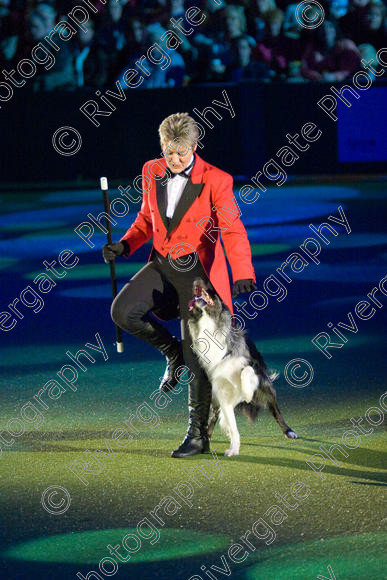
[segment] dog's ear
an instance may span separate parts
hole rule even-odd
[[[208,292],[202,288],[202,295],[204,299],[209,306],[214,306],[214,300],[213,296],[210,295],[210,292]],[[213,294],[212,291],[211,294]]]
[[[193,283],[193,290],[195,295],[199,290],[201,293],[201,289],[206,287],[205,286],[204,281],[200,278],[196,278]]]
[[[210,296],[213,301],[217,301],[216,300],[218,297],[217,293],[211,288],[208,288],[206,291],[209,296]]]

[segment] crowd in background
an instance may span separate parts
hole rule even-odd
[[[58,42],[60,49],[55,55],[55,66],[48,70],[41,66],[31,83],[34,90],[73,89],[80,86],[93,87],[112,86],[125,70],[135,67],[136,62],[168,30],[173,30],[184,40],[176,50],[166,49],[172,62],[164,70],[159,66],[148,62],[147,66],[153,73],[142,83],[141,88],[183,86],[204,83],[256,81],[273,82],[277,81],[300,82],[323,81],[329,82],[342,81],[360,70],[365,62],[373,61],[374,73],[369,68],[367,73],[377,79],[382,71],[376,60],[376,51],[387,47],[386,4],[381,0],[318,0],[325,13],[323,23],[313,30],[300,26],[296,18],[297,3],[285,0],[183,0],[106,0],[105,6],[97,0],[91,0],[98,11],[86,25],[87,33],[80,30],[67,42]],[[11,70],[23,59],[31,57],[31,50],[46,37],[59,21],[66,21],[68,13],[81,1],[63,0],[0,0],[0,70]],[[194,5],[200,8],[206,19],[186,37],[171,26],[171,18],[181,19],[186,31],[190,26],[186,19],[186,10]]]

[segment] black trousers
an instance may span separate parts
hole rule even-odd
[[[154,250],[152,260],[139,271],[124,287],[117,296],[112,305],[111,314],[115,323],[125,331],[155,346],[155,336],[163,337],[164,342],[173,339],[168,330],[153,317],[150,313],[165,310],[166,305],[172,306],[171,311],[178,306],[181,320],[182,343],[184,362],[194,376],[189,385],[190,426],[194,422],[196,431],[207,427],[209,409],[211,398],[211,385],[194,352],[191,347],[192,342],[187,324],[189,310],[188,305],[193,296],[193,282],[196,278],[200,277],[212,288],[207,276],[196,254],[192,254],[175,261],[167,259]]]

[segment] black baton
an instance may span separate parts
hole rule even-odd
[[[108,182],[106,177],[100,177],[100,186],[103,194],[105,217],[105,221],[107,232],[107,240],[108,244],[112,244],[112,234],[110,218],[109,196],[108,193]],[[114,260],[109,261],[112,293],[114,299],[117,295],[117,284],[116,277],[115,264]],[[115,324],[116,336],[116,344],[118,353],[122,353],[124,350],[124,346],[122,336],[122,332],[120,328]]]

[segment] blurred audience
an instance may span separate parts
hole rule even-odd
[[[267,12],[265,16],[265,29],[262,41],[258,44],[257,53],[262,60],[270,69],[272,77],[279,77],[286,78],[287,60],[285,45],[285,38],[283,34],[282,28],[284,21],[284,14],[282,10],[278,9],[274,9]]]
[[[387,47],[386,0],[318,0],[325,14],[315,5],[310,9],[323,20],[322,25],[311,29],[301,26],[297,13],[298,2],[289,0],[104,0],[91,0],[98,10],[97,15],[90,10],[86,33],[72,23],[76,31],[68,42],[60,38],[61,29],[51,32],[58,22],[70,22],[67,15],[79,2],[72,0],[0,0],[0,66],[7,69],[14,68],[21,59],[31,58],[31,51],[39,43],[48,48],[47,35],[61,48],[57,51],[50,47],[56,62],[48,71],[40,64],[28,84],[34,90],[51,90],[63,88],[74,90],[78,87],[113,87],[118,79],[126,90],[123,73],[130,68],[135,68],[143,78],[141,88],[177,87],[203,83],[259,81],[316,82],[340,82],[362,69],[361,59],[374,60],[375,71],[380,72],[384,69],[376,64],[376,52]],[[193,17],[197,21],[204,16],[202,23],[192,26],[187,17],[187,9],[197,7],[202,11]],[[147,56],[147,51],[153,51],[153,64]]]
[[[269,11],[273,11],[277,8],[275,0],[252,0],[248,12],[248,30],[251,35],[258,41],[262,40],[264,35],[265,29],[265,17]]]
[[[109,84],[115,81],[119,72],[125,64],[124,59],[128,33],[130,28],[127,10],[125,10],[125,2],[122,0],[108,0],[107,7],[103,12],[98,32],[99,43],[105,52],[108,59],[108,70],[107,83]]]
[[[47,45],[56,62],[47,70],[46,66],[37,66],[37,71],[28,85],[35,90],[51,91],[58,89],[70,89],[75,88],[76,84],[73,56],[71,49],[67,43],[60,40],[57,33],[51,35],[51,41],[61,48],[57,51],[49,45]],[[46,4],[40,4],[37,9],[29,13],[28,17],[26,34],[22,42],[18,46],[18,50],[15,56],[15,61],[18,62],[22,59],[28,59],[31,55],[31,49],[41,42],[43,46],[47,46],[44,41],[46,36],[51,32],[56,23],[55,18],[56,12],[52,7]]]
[[[370,79],[375,80],[383,74],[383,67],[378,63],[377,58],[377,50],[372,45],[368,44],[361,44],[358,48],[360,53],[361,59],[364,63],[366,65],[371,62],[372,68],[367,67],[367,74],[372,78]],[[362,61],[362,68],[366,68]]]
[[[351,39],[356,43],[361,42],[361,38],[364,25],[364,17],[370,0],[349,0],[349,6],[347,12],[339,21],[340,28],[344,36]]]
[[[258,62],[253,58],[252,53],[254,46],[251,41],[251,37],[247,35],[242,35],[235,40],[233,48],[233,56],[232,63],[228,68],[226,74],[226,80],[232,82],[239,82],[249,80],[257,80],[268,79],[270,71],[264,62]]]
[[[387,38],[386,15],[386,6],[379,0],[371,0],[367,6],[363,17],[364,21],[363,22],[362,32],[358,42],[371,44],[378,50],[382,48],[387,48]]]
[[[302,63],[302,74],[307,78],[313,80],[321,80],[329,82],[337,81],[341,81],[360,70],[361,66],[360,59],[360,53],[353,41],[346,39],[341,39],[341,34],[336,23],[326,19],[318,29],[314,41],[310,43],[305,52]]]
[[[80,30],[77,36],[77,40],[74,51],[74,63],[77,86],[85,86],[96,87],[105,85],[108,78],[108,57],[106,52],[99,43],[95,31],[95,26],[94,22],[89,22],[87,28],[87,32]]]

